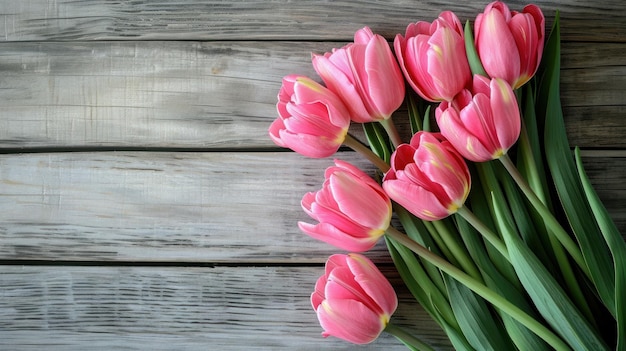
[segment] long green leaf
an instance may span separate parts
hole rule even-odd
[[[435,253],[441,256],[441,252],[429,234],[427,229],[425,227],[424,222],[413,215],[401,206],[394,204],[394,208],[397,216],[405,231],[410,238]],[[422,261],[425,269],[428,273],[430,278],[439,289],[442,294],[446,293],[445,283],[438,268],[429,262]]]
[[[586,196],[607,244],[611,252],[614,263],[615,273],[615,314],[617,325],[617,343],[616,350],[621,351],[626,350],[626,244],[606,209],[595,191],[584,170],[580,154],[580,150],[576,148],[575,156],[580,179],[584,189]]]
[[[486,302],[458,281],[450,277],[446,273],[445,278],[449,293],[451,305],[460,326],[469,343],[476,349],[497,351],[504,350],[513,350],[514,346],[500,321],[493,313]]]
[[[495,210],[491,201],[491,193],[503,197],[503,191],[498,182],[493,169],[494,162],[487,162],[474,165],[477,172],[472,174],[472,179],[477,179],[480,181],[474,181],[472,185],[473,189],[470,193],[470,201],[472,210],[481,221],[495,232],[499,232],[497,224],[494,222]],[[512,266],[491,244],[487,243],[486,247],[490,257],[500,272],[513,284],[519,285],[519,281]]]
[[[382,126],[378,123],[374,122],[368,123],[363,123],[363,128],[370,147],[374,153],[386,162],[389,163],[391,156],[391,147],[389,144],[389,139],[385,131]]]
[[[393,261],[404,283],[420,305],[442,326],[442,320],[448,325],[458,331],[459,327],[446,296],[444,296],[425,271],[420,262],[411,251],[391,238],[385,236],[387,246]]]
[[[440,317],[441,325],[453,346],[454,350],[459,351],[476,351],[468,342],[464,335],[458,330],[447,324],[444,319]]]
[[[521,239],[514,229],[510,227],[503,217],[503,209],[507,207],[506,203],[499,202],[494,196],[493,200],[496,210],[496,219],[505,230],[503,233],[512,263],[520,280],[539,312],[554,330],[575,350],[609,350],[607,345],[577,309],[566,294],[535,255]]]
[[[542,74],[538,97],[538,115],[543,115],[545,119],[544,141],[546,158],[554,184],[567,219],[579,243],[583,257],[587,265],[597,292],[606,307],[615,315],[615,271],[609,249],[602,237],[601,233],[593,218],[593,213],[588,204],[580,182],[566,135],[560,99],[559,85],[560,75],[560,41],[559,18],[557,13],[554,27],[546,45],[542,62]]]
[[[507,299],[534,318],[539,319],[536,311],[526,299],[525,293],[517,288],[516,286],[521,286],[519,282],[515,285],[510,282],[498,271],[493,263],[489,259],[483,243],[478,233],[461,216],[456,216],[459,231],[470,254],[481,271],[486,285],[493,290]],[[498,310],[505,326],[506,331],[519,350],[547,351],[551,349],[546,342],[538,336],[509,315]]]
[[[469,19],[464,26],[464,34],[466,53],[471,70],[473,74],[477,74],[487,76],[483,66],[479,57],[474,43],[474,39],[471,28]]]
[[[517,167],[535,193],[548,208],[552,208],[552,203],[548,188],[546,172],[544,166],[543,151],[539,134],[535,109],[535,93],[532,86],[537,81],[533,78],[529,83],[524,86],[524,92],[521,101],[523,122],[519,140],[516,147],[517,157]],[[541,247],[547,248],[551,246],[550,238],[554,236],[548,234],[545,225],[542,224],[542,217],[533,206],[528,206],[528,213],[532,218],[532,222],[537,224],[535,227],[536,231],[530,241],[536,242],[538,246],[532,247],[534,251]],[[546,259],[551,260],[550,255],[547,255]],[[556,262],[552,263],[556,268]]]

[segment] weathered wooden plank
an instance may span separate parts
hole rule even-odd
[[[0,38],[7,41],[128,39],[209,40],[239,39],[348,40],[356,29],[368,25],[390,38],[405,29],[407,24],[419,20],[431,20],[444,10],[454,10],[463,21],[472,20],[489,2],[416,1],[408,0],[380,1],[294,1],[280,0],[274,1],[252,0],[235,2],[184,0],[173,3],[166,0],[142,1],[32,0],[17,1],[1,0],[0,5]],[[556,9],[561,10],[563,39],[568,40],[591,41],[624,41],[626,37],[625,4],[620,0],[605,0],[601,4],[580,0],[559,1],[555,0],[534,1],[542,7],[547,17],[552,18]],[[508,1],[512,9],[521,9],[527,1]]]
[[[320,188],[323,180],[323,170],[333,161],[307,159],[291,152],[273,153],[211,153],[95,152],[96,153],[10,154],[0,156],[0,260],[28,260],[186,262],[320,263],[337,250],[329,245],[313,240],[298,230],[296,223],[300,220],[310,221],[298,205],[303,194]],[[585,160],[590,176],[622,232],[626,233],[626,214],[622,205],[626,202],[626,154],[617,151],[612,157],[587,151]],[[371,167],[354,152],[342,152],[336,156],[371,171]],[[382,241],[372,254],[380,260],[390,261]]]
[[[5,259],[108,260],[137,261],[274,262],[278,261],[321,262],[336,249],[307,237],[297,229],[296,221],[308,219],[299,206],[303,193],[321,188],[324,168],[331,164],[332,160],[306,160],[293,153],[248,154],[244,153],[105,153],[80,153],[5,155],[0,156],[0,219],[0,231],[4,248],[0,254]],[[368,165],[353,153],[346,153],[344,158],[364,166]],[[380,252],[385,251],[382,242]]]
[[[276,97],[282,76],[293,73],[316,76],[310,62],[310,52],[323,52],[341,44],[333,43],[251,42],[88,42],[84,43],[3,43],[0,52],[0,148],[75,148],[94,147],[231,148],[274,147],[267,135],[267,128],[276,115],[275,109]],[[626,125],[623,118],[626,99],[626,60],[623,54],[626,44],[565,44],[563,48],[563,102],[572,144],[584,147],[626,147]],[[402,127],[402,118],[395,118]]]
[[[91,350],[239,350],[251,348],[255,350],[403,350],[407,349],[393,338],[386,334],[368,346],[356,346],[334,338],[323,339],[320,335],[321,329],[308,300],[316,280],[323,272],[323,267],[226,267],[204,268],[178,267],[84,267],[50,266],[0,266],[0,347],[4,350],[83,350],[87,347]],[[440,329],[408,295],[401,287],[401,280],[388,268],[386,272],[398,290],[402,305],[393,319],[399,324],[415,327],[416,333],[442,350],[451,349]]]

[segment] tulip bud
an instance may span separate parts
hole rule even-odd
[[[471,180],[467,165],[459,153],[439,133],[419,132],[412,137],[410,144],[401,144],[391,156],[391,168],[386,174],[383,180],[383,188],[390,198],[421,219],[431,221],[444,218],[458,210],[464,203],[470,191]]]
[[[363,123],[384,120],[390,118],[392,113],[403,103],[405,93],[404,80],[394,56],[387,42],[382,36],[373,34],[369,27],[365,27],[355,33],[354,42],[324,55],[313,55],[312,60],[313,66],[328,88],[340,96],[350,111],[354,122]]]
[[[433,23],[421,22],[409,24],[404,37],[399,34],[395,37],[394,45],[397,57],[403,72],[406,78],[412,87],[420,96],[429,101],[449,101],[460,91],[464,88],[471,78],[471,73],[465,50],[464,33],[461,23],[455,14],[449,11],[444,11]]]
[[[443,102],[437,108],[435,114],[439,128],[444,137],[467,159],[476,162],[483,162],[498,158],[505,154],[508,150],[519,138],[521,127],[521,121],[519,109],[515,95],[510,85],[502,79],[495,78],[490,80],[484,76],[475,75],[472,90],[464,90],[451,102]]]
[[[321,334],[325,337],[332,336],[357,344],[366,344],[375,340],[386,327],[398,304],[397,297],[393,288],[389,282],[369,259],[359,254],[352,253],[347,255],[337,254],[330,257],[326,263],[325,274],[318,279],[310,299],[324,332]]]
[[[307,77],[294,75],[290,75],[283,78],[283,83],[278,95],[277,109],[279,117],[272,123],[269,129],[269,134],[274,143],[282,147],[286,147],[305,156],[316,158],[328,157],[334,154],[345,140],[350,122],[348,110],[339,97],[326,88]]]
[[[535,5],[527,5],[521,13],[510,11],[506,4],[498,0],[487,5],[484,12],[478,15],[475,22],[475,46],[483,66],[488,75],[493,78],[501,78],[505,80],[515,89],[519,88],[529,80],[535,73],[540,63],[543,51],[545,31],[545,20],[541,9]]]
[[[389,226],[392,213],[392,209],[390,200],[379,184],[358,168],[344,161],[336,160],[335,165],[328,168],[325,173],[325,180],[321,190],[305,194],[302,200],[302,207],[307,214],[321,223],[315,225],[302,222],[298,223],[301,230],[312,237],[348,251],[362,252],[371,249]]]

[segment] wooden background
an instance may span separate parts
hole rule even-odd
[[[311,160],[275,147],[267,136],[267,127],[276,116],[275,104],[281,78],[290,72],[315,76],[310,63],[310,52],[324,52],[350,41],[355,30],[367,25],[390,40],[412,21],[434,19],[441,10],[452,9],[463,21],[474,18],[488,1],[296,1],[278,0],[216,1],[0,0],[0,349],[5,350],[293,350],[404,350],[396,340],[385,335],[369,346],[359,347],[331,338],[325,340],[307,299],[327,257],[338,251],[299,232],[295,222],[306,219],[298,204],[303,193],[318,189],[330,160]],[[561,12],[563,48],[562,96],[570,142],[583,148],[584,161],[591,178],[622,232],[626,231],[626,3],[621,0],[591,2],[586,0],[540,1],[550,29],[557,8]],[[416,325],[416,331],[442,351],[450,348],[436,325],[399,289],[402,309],[395,317],[399,324]],[[368,254],[383,268],[398,287],[401,283],[391,268],[383,245]],[[342,152],[337,156],[367,168],[367,164],[352,152]],[[521,9],[526,1],[508,1],[511,9]]]

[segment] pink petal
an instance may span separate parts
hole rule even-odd
[[[360,301],[368,306],[373,312],[378,308],[372,302],[363,290],[355,280],[355,277],[348,266],[343,266],[341,267],[337,267],[331,271],[327,278],[327,281],[324,293],[327,299],[333,300],[344,299],[350,299]]]
[[[446,110],[438,113],[437,121],[442,133],[446,138],[462,156],[469,160],[476,162],[483,162],[491,159],[492,153],[472,134],[468,132],[464,124],[462,123],[458,113],[455,109],[450,108]]]
[[[332,254],[327,260],[325,264],[325,273],[326,279],[332,272],[332,271],[339,267],[347,267],[347,262],[348,256],[344,254]]]
[[[482,64],[489,76],[502,78],[510,82],[514,81],[519,74],[520,68],[520,63],[519,54],[515,40],[509,29],[505,18],[501,12],[497,11],[490,11],[485,13],[481,21],[480,36],[476,36],[476,45]]]
[[[301,201],[301,206],[306,213],[310,216],[311,216],[312,218],[313,214],[311,211],[312,204],[315,202],[316,194],[316,192],[307,192],[303,197]]]
[[[358,254],[348,254],[348,258],[347,262],[350,269],[354,275],[354,280],[359,284],[362,289],[382,310],[384,314],[391,316],[395,311],[398,304],[396,295],[394,289],[387,279],[369,259],[362,255]]]
[[[315,69],[329,89],[340,96],[346,107],[351,111],[351,115],[346,117],[356,119],[362,118],[367,118],[369,115],[365,106],[364,106],[360,96],[354,85],[353,77],[348,65],[348,60],[345,49],[337,52],[330,58],[336,58],[338,54],[340,58],[345,56],[345,61],[341,63],[346,66],[347,73],[334,63],[327,57],[316,55],[313,56],[312,62]],[[340,61],[336,59],[334,61]]]
[[[354,39],[354,43],[357,44],[366,45],[374,36],[374,34],[370,28],[366,26],[366,27],[363,28],[355,32]]]
[[[503,80],[497,79],[493,79],[491,85],[492,89],[491,102],[491,108],[494,112],[493,114],[495,121],[494,121],[499,147],[505,152],[516,142],[520,134],[521,126],[521,118],[519,113],[519,109],[515,95],[510,85]]]
[[[272,141],[277,145],[283,147],[287,147],[280,137],[280,131],[285,129],[284,123],[283,123],[282,119],[278,118],[277,119],[273,121],[269,128],[269,135]]]
[[[352,300],[326,300],[317,308],[317,313],[320,324],[324,330],[323,336],[333,336],[357,344],[366,344],[375,340],[380,334],[385,327],[379,316],[370,310],[360,302]]]
[[[430,46],[428,53],[428,72],[433,80],[433,84],[436,88],[440,97],[447,101],[452,100],[455,95],[462,90],[469,81],[470,77],[469,65],[467,60],[463,38],[457,33],[449,28],[439,28],[433,35],[428,42]]]
[[[330,187],[336,201],[341,211],[354,221],[365,227],[376,229],[377,228],[385,229],[388,226],[391,215],[391,205],[388,199],[380,197],[378,192],[367,185],[360,184],[344,173],[336,172],[330,179]]]
[[[327,223],[320,223],[316,225],[308,224],[310,223],[299,222],[298,225],[302,231],[313,238],[327,243],[343,250],[355,252],[363,252],[372,249],[376,244],[378,237],[374,238],[370,237],[362,238],[358,238],[341,231],[335,227]]]
[[[487,96],[483,94],[477,94],[473,96],[473,101],[460,112],[460,119],[468,133],[476,138],[486,148],[493,151],[494,149],[498,148],[498,143],[495,124],[494,120],[495,116],[498,112],[492,109],[491,99]]]
[[[369,238],[371,235],[371,228],[364,226],[357,222],[352,218],[338,210],[326,207],[318,202],[312,204],[312,217],[321,223],[325,223],[334,227],[338,230],[346,234],[356,238]]]
[[[313,309],[317,310],[318,306],[322,303],[323,300],[325,300],[325,286],[327,282],[327,277],[328,276],[324,275],[320,277],[319,277],[317,281],[316,282],[314,291],[311,296],[311,302]]]
[[[328,157],[337,152],[341,144],[331,140],[320,138],[316,136],[301,134],[295,134],[285,130],[279,130],[279,137],[285,145],[294,151],[308,157],[317,158],[323,158]]]
[[[405,93],[403,77],[387,42],[382,36],[377,35],[367,44],[365,52],[365,63],[364,67],[367,75],[367,82],[366,86],[368,98],[372,100],[370,103],[381,117],[388,118],[403,103]]]
[[[405,168],[407,164],[413,163],[413,156],[415,152],[415,147],[411,145],[407,144],[401,144],[394,152],[391,158],[391,166],[394,171],[401,170]]]
[[[447,207],[441,204],[438,198],[428,191],[423,188],[411,183],[404,182],[399,180],[388,180],[383,183],[383,187],[390,197],[413,214],[422,219],[431,221],[443,218],[449,215]]]
[[[460,21],[454,12],[450,11],[444,11],[439,15],[438,20],[439,22],[443,21],[448,26],[459,34],[462,35],[464,32],[463,27]]]
[[[511,83],[514,87],[519,87],[528,81],[534,74],[539,64],[537,57],[538,43],[539,39],[533,16],[526,14],[516,14],[509,23],[509,27],[517,45],[520,56],[520,70],[519,74],[520,78],[516,81]]]
[[[457,203],[465,201],[466,189],[466,166],[459,168],[457,160],[450,156],[445,149],[439,146],[430,148],[429,155],[423,156],[429,160],[420,165],[425,177],[437,184],[427,188],[443,203]],[[420,148],[419,153],[426,148]]]

